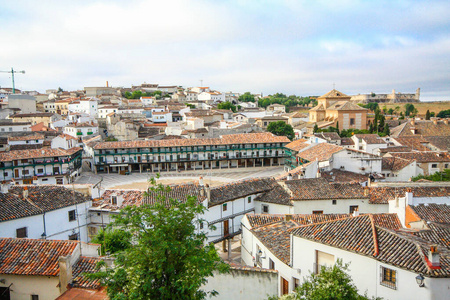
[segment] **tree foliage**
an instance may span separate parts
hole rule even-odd
[[[368,134],[370,133],[369,130],[362,130],[350,128],[351,129],[345,129],[341,131],[340,136],[341,137],[351,137],[355,134]]]
[[[126,91],[122,96],[128,99],[139,99],[142,97],[156,97],[154,98],[159,99],[162,97],[162,93],[161,91],[147,92],[143,92],[139,90],[136,90],[132,92]]]
[[[220,109],[224,109],[228,110],[230,109],[234,112],[238,111],[237,110],[237,107],[230,102],[228,100],[227,102],[223,102],[218,104],[217,108]]]
[[[427,176],[421,174],[415,177],[410,178],[412,179],[410,180],[415,181],[422,179],[433,181],[450,181],[450,169],[446,169],[442,172],[439,171]]]
[[[370,102],[366,104],[360,104],[362,103],[358,104],[358,105],[362,107],[370,110],[374,112],[378,109],[379,109],[379,107],[378,103],[374,102]]]
[[[291,107],[299,105],[304,106],[308,105],[312,102],[313,103],[317,103],[317,101],[312,99],[308,97],[301,97],[294,95],[290,95],[289,97],[284,94],[280,93],[277,93],[273,95],[270,95],[267,97],[259,99],[258,104],[258,106],[265,108],[270,105],[275,104],[281,104],[286,106],[286,107],[288,111],[290,106]]]
[[[151,193],[156,194],[155,204],[144,204],[140,206],[128,206],[121,210],[114,220],[112,226],[129,234],[132,245],[114,254],[115,260],[115,268],[105,268],[91,277],[100,279],[107,288],[108,295],[112,300],[125,299],[203,299],[209,294],[218,294],[214,291],[207,292],[200,289],[206,281],[206,277],[213,275],[213,271],[226,272],[229,266],[222,262],[213,245],[205,245],[206,234],[195,229],[202,220],[197,218],[204,213],[206,208],[193,196],[188,196],[185,202],[170,198],[164,196],[171,188],[160,185],[150,188]]]
[[[349,274],[347,273],[349,264],[343,264],[339,258],[333,267],[326,267],[322,266],[319,274],[315,274],[311,273],[310,276],[306,277],[301,285],[297,288],[295,292],[286,296],[279,298],[285,300],[295,300],[299,299],[312,300],[368,300],[369,298],[365,295],[363,296],[358,294],[358,290],[354,284]],[[278,299],[276,298],[268,298],[271,299]]]
[[[446,118],[450,117],[450,109],[446,110],[443,110],[439,112],[436,116],[437,117],[442,118]]]
[[[414,117],[417,113],[418,111],[413,104],[409,103],[408,103],[404,105],[405,109],[405,116],[409,116]]]
[[[287,124],[283,121],[278,121],[276,122],[272,122],[267,126],[267,130],[272,133],[279,136],[285,136],[292,140],[295,136],[292,125]]]
[[[256,102],[254,95],[253,95],[249,92],[245,92],[245,93],[239,96],[238,101],[243,102]]]
[[[430,120],[431,116],[431,114],[429,110],[427,110],[426,113],[425,119],[428,120]]]
[[[106,229],[101,229],[97,235],[90,241],[93,243],[100,244],[102,245],[101,250],[101,254],[105,255],[108,253],[113,254],[124,250],[131,247],[131,235],[129,232],[119,229],[114,229],[109,225]]]

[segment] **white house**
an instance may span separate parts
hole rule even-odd
[[[75,147],[78,143],[78,139],[70,135],[66,134],[62,134],[52,139],[51,144],[51,148],[55,149],[59,148],[68,150],[69,149]]]
[[[381,138],[376,134],[356,134],[351,137],[354,143],[353,149],[358,150],[359,150],[373,154],[378,154],[379,150],[380,149],[387,148],[387,143]]]
[[[31,131],[31,122],[13,122],[12,120],[8,119],[3,119],[5,120],[0,120],[0,132],[18,132]]]
[[[91,116],[97,116],[98,112],[98,100],[94,98],[90,98],[88,99],[83,99],[75,101],[71,103],[69,103],[68,107],[70,112],[77,113],[83,113],[87,114]]]
[[[98,118],[103,118],[103,119],[107,117],[110,113],[116,113],[118,110],[118,106],[114,106],[108,105],[109,106],[105,106],[99,107],[98,112]]]
[[[206,91],[199,93],[197,97],[199,101],[206,101],[207,104],[218,102],[225,102],[225,94],[217,91]]]
[[[92,135],[94,135],[98,133],[98,124],[94,123],[77,123],[75,124],[70,124],[64,127],[64,134],[66,134],[79,139],[80,138],[86,137]]]
[[[39,239],[43,238],[55,240],[80,240],[86,242],[88,241],[87,230],[87,225],[90,221],[88,213],[88,209],[91,205],[91,199],[76,191],[61,186],[49,185],[43,185],[39,186],[27,185],[23,186],[19,185],[9,187],[4,183],[0,196],[2,205],[2,210],[0,213],[0,237],[7,238],[26,238]]]

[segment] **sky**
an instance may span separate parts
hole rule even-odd
[[[242,0],[166,0],[162,1],[118,0],[96,1],[72,0],[42,1],[0,0],[0,70],[25,70],[26,74],[15,74],[16,88],[44,92],[48,89],[61,87],[65,90],[75,90],[90,86],[105,86],[107,80],[111,86],[128,87],[146,82],[187,87],[203,85],[221,91],[262,93],[266,95],[278,92],[303,96],[324,94],[334,87],[345,94],[390,93],[394,88],[397,92],[412,93],[421,87],[421,100],[450,100],[450,1],[340,0],[329,1],[293,0],[260,1]],[[11,87],[10,73],[0,73],[0,87]]]

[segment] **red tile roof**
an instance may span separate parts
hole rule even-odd
[[[162,147],[192,146],[215,145],[245,144],[277,143],[288,143],[290,142],[288,138],[284,136],[276,136],[267,132],[265,133],[257,133],[235,134],[225,135],[220,138],[187,139],[167,140],[149,140],[129,141],[107,142],[102,142],[97,144],[93,149],[105,149],[128,148]]]
[[[329,160],[333,154],[340,151],[344,149],[344,148],[333,144],[325,143],[321,143],[316,145],[297,154],[297,158],[298,157],[308,160],[306,161],[313,161],[318,160],[319,162],[322,161]]]
[[[296,151],[300,151],[300,150],[305,148],[309,146],[311,146],[311,144],[305,143],[308,141],[305,139],[298,139],[286,145],[285,147],[292,150]]]
[[[22,159],[39,158],[50,158],[64,156],[69,156],[83,149],[79,147],[74,147],[67,150],[63,149],[42,148],[42,149],[18,150],[9,151],[0,153],[0,161],[10,161]]]
[[[91,279],[86,276],[85,273],[93,273],[97,272],[97,263],[102,260],[101,258],[87,257],[81,256],[75,264],[73,265],[72,274],[73,279],[72,284],[73,287],[76,287],[92,289],[96,289],[100,288],[101,284],[99,279]]]
[[[0,238],[0,274],[23,275],[59,276],[59,266],[58,261],[59,257],[64,256],[71,255],[79,243],[75,241],[45,240],[22,239],[6,238]]]

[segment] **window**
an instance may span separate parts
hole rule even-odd
[[[448,164],[445,164],[444,168],[447,169],[448,168]]]
[[[294,289],[295,289],[300,286],[300,279],[296,278],[293,278],[294,282]]]
[[[391,269],[386,268],[382,266],[381,267],[381,279],[380,284],[387,287],[394,289],[396,289],[396,271]]]
[[[349,207],[349,213],[352,214],[356,211],[358,210],[358,205],[353,205]]]
[[[37,295],[31,295],[31,300],[39,300],[39,296]]]
[[[327,266],[325,267],[330,267],[334,265],[335,261],[335,259],[334,255],[317,250],[316,251],[316,262],[314,266],[315,267],[314,270],[315,274],[319,274],[321,270],[322,267]]]
[[[332,200],[332,205],[336,205],[337,204],[337,200]]]
[[[355,125],[355,119],[354,118],[350,118],[350,125]]]
[[[62,185],[63,183],[63,178],[56,178],[56,184]]]
[[[323,214],[323,210],[315,210],[311,213],[314,214]]]
[[[117,196],[111,196],[111,204],[113,205],[117,205]]]
[[[227,211],[227,203],[226,203],[224,204],[223,205],[223,211]]]
[[[16,237],[19,238],[27,238],[27,227],[24,227],[16,229]]]
[[[75,221],[76,219],[76,214],[75,210],[72,210],[68,212],[69,221]]]
[[[269,205],[264,205],[263,203],[262,208],[262,213],[269,213]]]
[[[251,203],[251,197],[249,195],[248,199],[248,203]]]
[[[203,229],[204,227],[203,222],[200,222],[199,225],[200,229]]]
[[[269,258],[269,269],[275,270],[275,264],[273,260]]]
[[[437,168],[437,164],[432,164],[431,168],[432,167],[433,168]]]
[[[70,240],[79,240],[78,235],[78,233],[75,233],[68,236],[69,241]]]

